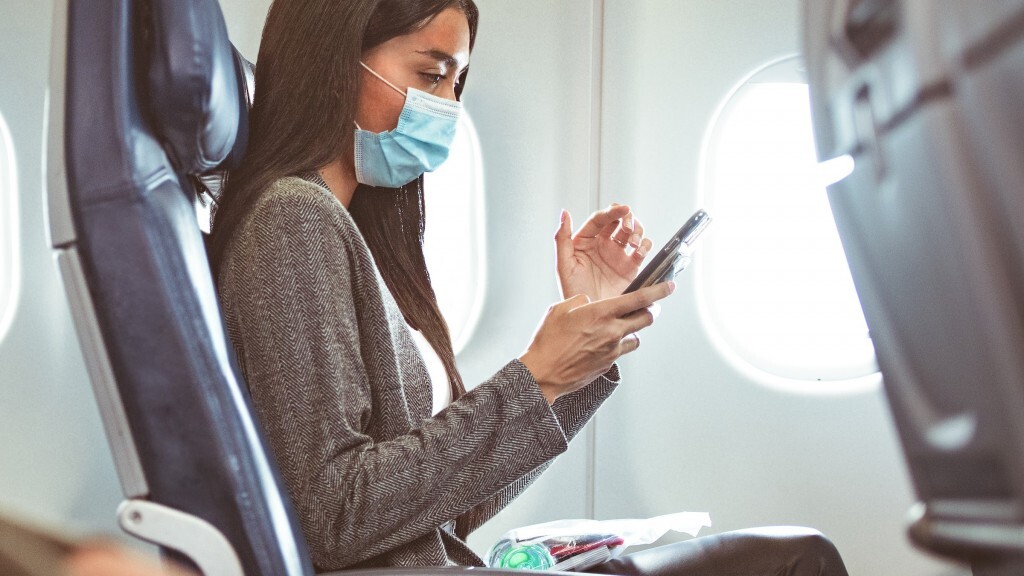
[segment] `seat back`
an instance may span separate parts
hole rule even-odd
[[[856,163],[852,175],[829,188],[829,198],[874,343],[890,403],[920,504],[914,510],[910,537],[924,548],[983,566],[1017,562],[1024,551],[1024,327],[1024,114],[1024,5],[1020,1],[902,0],[805,0],[806,48],[818,151],[822,160],[850,154]]]
[[[312,575],[309,557],[264,441],[253,420],[242,380],[234,369],[192,200],[195,177],[239,158],[244,149],[246,72],[230,43],[217,0],[61,0],[56,2],[53,68],[50,101],[48,200],[52,241],[126,498],[119,517],[126,531],[157,544],[208,574]]]

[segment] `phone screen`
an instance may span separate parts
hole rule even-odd
[[[653,258],[630,284],[623,293],[629,293],[644,287],[671,280],[689,264],[691,248],[697,239],[710,223],[711,219],[705,210],[699,208]]]

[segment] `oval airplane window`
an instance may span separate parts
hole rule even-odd
[[[477,132],[469,115],[464,112],[461,117],[449,157],[435,172],[425,174],[424,190],[426,217],[424,244],[425,258],[441,311],[449,324],[454,350],[457,355],[468,341],[481,313],[485,288],[485,241],[483,168]]]
[[[19,272],[17,260],[17,177],[12,138],[2,114],[0,114],[0,341],[4,337],[12,321],[19,279]]]
[[[723,350],[740,365],[762,375],[759,380],[801,390],[832,391],[876,385],[880,381],[874,351],[828,202],[825,186],[852,171],[852,161],[817,165],[814,147],[808,87],[803,79],[801,59],[791,56],[752,73],[723,103],[709,129],[704,144],[701,185],[705,206],[716,221],[704,240],[698,273],[698,293],[705,322]],[[825,380],[835,385],[821,386]]]

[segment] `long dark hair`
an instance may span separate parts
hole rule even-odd
[[[283,177],[308,174],[352,151],[356,105],[361,79],[359,63],[362,53],[391,39],[414,32],[449,7],[464,11],[470,28],[470,49],[474,46],[479,16],[474,0],[281,0],[272,3],[264,29],[256,69],[256,90],[251,114],[247,154],[239,167],[228,174],[215,211],[209,248],[211,261],[216,276],[235,231],[257,199],[275,181]],[[454,399],[466,392],[455,362],[449,329],[439,309],[424,260],[422,247],[425,215],[422,177],[396,190],[358,186],[348,209],[367,243],[384,280],[410,326],[420,331],[444,363]],[[455,94],[460,95],[466,71]]]

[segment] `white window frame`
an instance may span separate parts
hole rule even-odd
[[[459,354],[472,338],[482,313],[486,291],[486,240],[484,169],[478,135],[469,113],[463,110],[449,159],[435,171],[425,175],[424,189],[426,209],[426,228],[424,242],[424,250],[427,266],[441,311],[448,322],[455,354]]]
[[[12,323],[20,288],[21,275],[18,242],[19,237],[18,214],[18,175],[13,141],[7,123],[0,112],[0,341],[4,338]]]
[[[881,378],[870,339],[859,341],[843,354],[815,356],[823,361],[788,362],[803,353],[798,346],[792,346],[792,353],[778,353],[783,348],[775,341],[771,347],[758,348],[754,340],[745,340],[743,334],[755,331],[759,328],[736,328],[734,309],[724,313],[726,297],[722,296],[725,287],[711,284],[725,278],[722,254],[717,254],[715,235],[725,227],[720,219],[705,236],[701,256],[695,262],[696,295],[700,317],[713,343],[734,367],[756,382],[788,392],[820,394],[853,393],[878,389]],[[742,101],[758,83],[807,83],[802,74],[802,62],[798,55],[790,55],[769,62],[753,71],[734,87],[721,102],[706,130],[700,159],[699,193],[702,204],[713,216],[725,216],[725,201],[716,200],[716,195],[722,192],[718,178],[723,172],[716,171],[716,163],[723,162],[713,156],[723,144],[722,127],[729,124],[738,102]],[[825,182],[819,179],[823,200],[825,196]],[[723,214],[716,214],[715,206],[721,202]],[[777,253],[775,258],[787,258],[786,253]],[[717,275],[710,269],[719,266]]]

